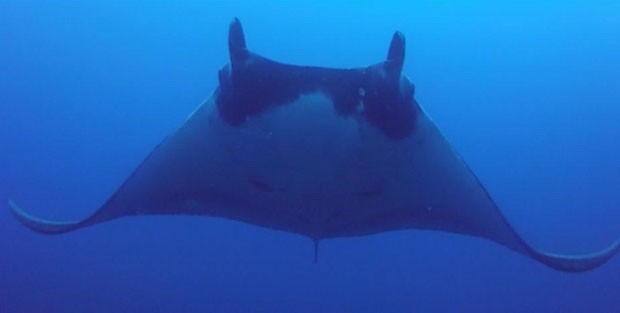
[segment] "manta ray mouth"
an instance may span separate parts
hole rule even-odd
[[[236,19],[231,23],[228,42],[231,63],[219,71],[219,84],[212,96],[199,106],[181,126],[154,149],[98,210],[84,220],[71,222],[50,221],[31,216],[9,199],[9,206],[17,220],[32,230],[47,234],[60,234],[123,217],[141,215],[198,215],[225,218],[306,236],[314,241],[316,250],[320,239],[359,236],[404,229],[421,229],[448,232],[487,239],[555,269],[570,272],[588,271],[605,263],[620,249],[620,239],[598,252],[582,255],[562,255],[540,251],[529,245],[509,223],[478,179],[414,99],[414,85],[402,73],[405,51],[405,38],[399,31],[394,34],[385,61],[364,68],[342,69],[289,65],[272,61],[248,50],[240,22]]]

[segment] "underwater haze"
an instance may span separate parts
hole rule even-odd
[[[249,48],[266,57],[286,63],[343,68],[366,66],[384,59],[393,32],[398,29],[408,38],[404,72],[416,86],[416,99],[475,172],[514,227],[533,247],[560,253],[587,253],[603,249],[620,235],[620,1],[388,1],[279,1],[132,2],[116,1],[0,1],[0,313],[64,312],[620,312],[620,255],[590,272],[575,274],[561,273],[485,239],[433,231],[405,230],[360,237],[322,240],[316,264],[312,240],[301,236],[219,218],[170,216],[124,218],[60,236],[45,236],[30,231],[12,217],[6,199],[15,199],[34,215],[56,220],[80,220],[98,208],[157,144],[180,124],[218,86],[217,71],[229,61],[227,39],[229,22],[236,16],[243,22]]]

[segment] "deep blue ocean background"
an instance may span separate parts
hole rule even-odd
[[[307,238],[222,219],[194,217],[157,217],[125,218],[60,236],[43,236],[24,228],[10,215],[6,199],[11,197],[35,215],[53,219],[80,219],[94,212],[156,144],[177,127],[217,87],[217,70],[228,62],[227,27],[234,16],[242,19],[249,48],[265,56],[288,63],[337,67],[365,66],[384,59],[393,31],[400,30],[408,37],[404,71],[416,85],[416,99],[474,170],[517,230],[536,247],[553,252],[582,253],[601,249],[620,235],[620,3],[616,1],[544,1],[507,2],[485,1],[394,1],[387,3],[364,1],[232,1],[226,2],[4,1],[0,1],[0,313],[51,312],[620,312],[620,255],[601,268],[582,274],[562,274],[486,240],[437,232],[411,230],[321,242],[319,262],[314,265],[312,242]]]

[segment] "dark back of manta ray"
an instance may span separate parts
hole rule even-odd
[[[182,211],[170,211],[167,201],[175,201],[187,195],[188,190],[164,190],[169,193],[162,203],[135,201],[159,195],[145,186],[166,178],[156,175],[165,171],[171,153],[174,157],[177,148],[195,144],[195,133],[181,138],[190,140],[179,145],[174,144],[188,123],[195,122],[198,130],[206,130],[203,120],[194,121],[191,117],[177,132],[162,142],[140,165],[121,186],[95,213],[83,220],[74,222],[49,221],[31,216],[9,199],[9,205],[17,220],[34,231],[47,234],[60,234],[125,216],[140,215],[144,209],[149,214],[187,214],[220,216],[309,236],[315,243],[315,260],[319,240],[331,237],[364,235],[398,229],[415,228],[445,231],[479,237],[490,240],[557,270],[569,272],[587,271],[606,263],[620,248],[620,238],[599,252],[580,255],[564,255],[539,251],[523,240],[506,219],[475,176],[421,109],[414,98],[414,85],[401,73],[405,55],[405,38],[399,31],[394,34],[385,61],[364,68],[338,69],[282,64],[263,57],[248,50],[240,22],[235,18],[230,27],[228,46],[231,63],[219,71],[219,86],[215,94],[215,105],[221,121],[235,129],[243,126],[251,118],[292,103],[304,94],[320,93],[330,98],[335,113],[347,119],[353,119],[376,129],[384,142],[407,145],[412,136],[424,137],[422,143],[416,142],[416,163],[412,168],[428,181],[416,182],[412,180],[407,181],[419,190],[407,190],[405,198],[423,206],[416,208],[399,208],[386,212],[383,203],[369,215],[376,220],[345,221],[335,229],[323,230],[290,223],[290,219],[284,218],[279,220],[268,214],[259,216],[250,209],[236,206],[237,201],[224,193],[211,193],[211,200],[225,208],[217,214],[208,210],[200,211],[184,206]],[[250,183],[262,192],[273,192],[270,184],[251,178]],[[446,210],[436,209],[419,199],[451,204]],[[382,190],[357,193],[362,199],[380,195]],[[209,192],[213,191],[199,177],[199,185]],[[347,216],[353,218],[359,213],[353,212]],[[191,178],[191,166],[187,174]],[[466,203],[471,207],[462,207]]]

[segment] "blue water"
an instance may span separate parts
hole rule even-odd
[[[289,63],[341,67],[364,66],[384,59],[393,30],[400,30],[408,37],[404,71],[416,85],[416,98],[470,165],[520,233],[536,247],[555,252],[589,252],[600,249],[620,235],[620,5],[613,1],[524,3],[518,4],[454,1],[432,2],[394,1],[389,4],[318,1],[299,1],[204,3],[42,2],[0,1],[0,199],[14,198],[35,215],[53,219],[79,219],[92,213],[161,139],[181,124],[187,115],[217,87],[217,70],[228,61],[226,41],[228,23],[236,15],[243,21],[249,48],[268,57]],[[620,312],[620,255],[596,270],[581,274],[559,273],[489,241],[444,233],[410,230],[356,238],[322,241],[319,264],[314,264],[312,242],[306,238],[221,219],[188,217],[126,218],[60,236],[44,236],[31,232],[14,220],[4,199],[0,205],[0,313],[31,312]]]

